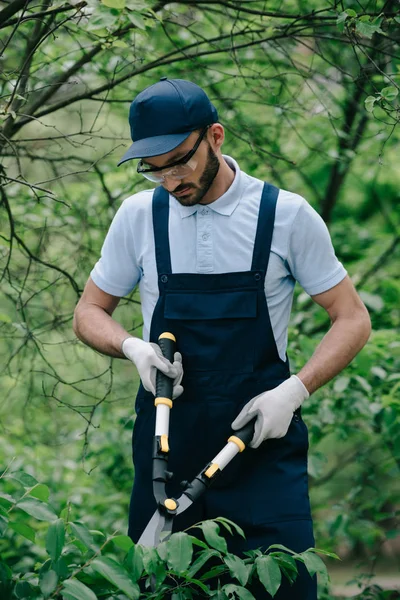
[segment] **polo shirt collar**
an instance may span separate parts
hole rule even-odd
[[[172,198],[178,207],[179,215],[183,218],[190,216],[205,206],[222,215],[229,216],[234,212],[240,201],[242,193],[242,188],[243,178],[238,163],[232,158],[226,155],[222,155],[226,162],[235,172],[234,180],[226,192],[215,201],[207,205],[198,204],[193,206],[182,206],[173,196]]]

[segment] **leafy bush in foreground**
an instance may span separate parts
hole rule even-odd
[[[277,544],[270,547],[267,554],[257,550],[247,552],[244,560],[228,552],[226,540],[220,533],[220,526],[231,534],[244,535],[242,530],[229,520],[222,518],[201,522],[192,527],[201,529],[205,542],[186,532],[175,533],[155,549],[135,545],[128,536],[115,533],[109,536],[97,530],[90,530],[80,521],[72,521],[70,503],[57,515],[48,500],[49,489],[24,472],[5,472],[1,477],[4,491],[0,492],[0,594],[1,600],[24,599],[44,600],[50,598],[69,600],[91,600],[102,599],[135,600],[139,598],[170,598],[174,600],[192,599],[199,596],[219,599],[236,598],[250,600],[254,597],[246,587],[252,579],[258,578],[273,597],[281,585],[282,577],[286,577],[292,582],[297,578],[298,563],[303,563],[312,577],[316,573],[323,584],[328,582],[327,569],[316,551],[337,558],[336,555],[311,548],[299,554]],[[222,585],[218,577],[228,573],[233,582]]]

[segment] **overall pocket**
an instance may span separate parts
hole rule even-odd
[[[254,371],[254,331],[257,315],[257,290],[239,290],[210,292],[194,291],[182,293],[176,292],[167,293],[165,299],[164,316],[179,341],[179,349],[185,360],[185,371],[233,371],[237,373],[248,373]]]

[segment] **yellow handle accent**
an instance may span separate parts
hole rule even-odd
[[[158,339],[160,339],[165,338],[170,339],[175,342],[176,342],[176,338],[175,337],[172,333],[166,332],[165,332],[161,334]]]
[[[236,444],[239,447],[239,451],[242,452],[245,448],[246,447],[242,440],[236,436],[232,435],[228,440],[228,442],[232,442]]]
[[[206,477],[210,478],[219,470],[219,466],[217,463],[213,463],[207,470],[204,474]]]
[[[161,451],[165,453],[168,453],[169,451],[168,436],[166,434],[162,434],[161,437],[160,441],[161,445]]]
[[[167,405],[170,409],[172,408],[173,404],[172,400],[168,398],[162,397],[157,397],[155,400],[154,404],[156,407],[161,404]]]
[[[175,510],[177,507],[177,503],[172,499],[167,499],[164,501],[164,505],[170,510]]]

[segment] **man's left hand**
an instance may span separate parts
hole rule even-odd
[[[309,397],[309,393],[303,383],[296,375],[292,375],[291,377],[275,388],[258,395],[247,403],[231,425],[234,430],[239,430],[255,417],[257,417],[255,424],[255,432],[252,440],[248,445],[253,448],[258,448],[265,439],[272,438],[280,438],[286,435],[293,416],[294,411],[300,407],[304,400]]]

